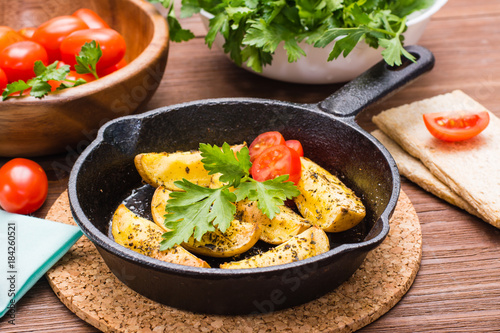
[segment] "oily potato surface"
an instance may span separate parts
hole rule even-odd
[[[160,251],[160,244],[164,231],[152,222],[137,215],[128,209],[125,205],[121,204],[114,213],[112,221],[112,233],[115,241],[119,244],[132,250],[150,257],[167,262],[196,267],[210,267],[206,262],[190,253],[180,246],[176,246],[171,249],[164,251]]]
[[[338,178],[307,158],[301,158],[302,169],[301,174],[301,178],[297,185],[301,194],[294,199],[299,211],[304,218],[308,219],[311,223],[320,227],[327,232],[341,232],[349,229],[355,226],[365,217],[366,213],[365,207],[355,193],[341,182]]]

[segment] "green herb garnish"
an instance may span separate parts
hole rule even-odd
[[[42,61],[35,61],[34,68],[35,77],[27,81],[21,80],[8,84],[2,94],[2,100],[4,101],[13,96],[10,95],[18,92],[21,97],[25,90],[31,89],[30,96],[41,99],[49,93],[52,88],[48,81],[64,81],[55,89],[61,90],[81,85],[88,82],[81,78],[75,81],[66,78],[70,71],[70,65],[64,65],[57,68],[58,60],[46,67]],[[81,74],[92,73],[97,79],[99,78],[96,71],[96,65],[102,55],[101,47],[94,41],[89,43],[85,43],[80,52],[76,57],[77,64],[74,69]]]
[[[100,45],[94,40],[89,43],[85,43],[82,47],[79,55],[75,56],[76,62],[75,69],[77,73],[82,74],[86,74],[90,73],[97,79],[99,79],[96,68],[97,63],[102,55],[102,51]]]
[[[316,47],[328,47],[336,38],[344,37],[336,41],[329,56],[329,61],[337,58],[342,54],[345,58],[358,43],[364,40],[368,45],[374,48],[383,47],[382,56],[389,65],[401,65],[403,56],[414,61],[413,56],[403,49],[403,33],[406,29],[406,16],[414,12],[428,7],[433,4],[434,0],[297,0],[293,1],[277,0],[182,0],[180,18],[191,16],[202,9],[214,15],[210,21],[209,30],[204,41],[211,47],[218,32],[225,38],[224,50],[237,65],[245,64],[260,73],[263,66],[271,64],[273,54],[280,43],[283,43],[289,62],[294,62],[306,54],[298,43],[303,41]],[[170,26],[171,39],[175,41],[187,40],[189,36],[181,27],[174,14],[172,1],[150,0],[152,2],[159,2],[169,9],[168,19]],[[177,38],[180,33],[184,38]]]
[[[215,145],[200,144],[203,165],[210,175],[221,173],[219,180],[226,185],[213,189],[199,186],[184,179],[174,183],[184,192],[172,192],[166,206],[165,225],[170,231],[163,234],[160,250],[165,250],[186,241],[193,236],[198,240],[207,232],[218,230],[224,233],[234,218],[236,211],[235,202],[246,199],[257,201],[259,209],[271,219],[280,211],[279,206],[283,205],[286,199],[290,199],[300,194],[295,185],[288,181],[288,174],[263,182],[259,182],[251,178],[249,172],[251,165],[248,148],[244,147],[235,155],[228,144],[224,143],[221,148]],[[233,193],[228,189],[234,187]]]

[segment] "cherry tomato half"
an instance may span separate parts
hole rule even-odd
[[[8,46],[0,52],[0,68],[2,68],[7,76],[10,82],[21,80],[29,80],[35,76],[34,69],[34,63],[39,60],[46,65],[48,64],[47,53],[43,47],[39,44],[31,41],[21,41]]]
[[[489,115],[487,111],[484,111],[472,113],[463,111],[465,112],[444,112],[425,114],[423,115],[424,123],[431,134],[437,138],[446,141],[460,141],[469,139],[477,135],[487,127],[489,123]]]
[[[79,18],[77,17],[66,15],[68,16],[62,16],[56,17],[44,23],[37,28],[32,38],[32,40],[42,45],[47,51],[50,63],[60,59],[60,52],[59,48],[62,41],[73,32],[79,30],[88,29],[87,24]]]
[[[24,214],[28,214],[33,212],[40,208],[46,199],[48,191],[48,182],[46,174],[39,164],[30,160],[22,158],[15,158],[3,165],[0,169],[0,206],[6,211],[13,213]]]
[[[36,30],[36,28],[32,27],[26,27],[19,30],[18,29],[18,34],[25,38],[27,40],[31,40],[31,39],[33,35]]]
[[[285,145],[285,140],[281,133],[274,131],[268,131],[270,132],[265,132],[257,136],[254,140],[249,147],[249,151],[250,159],[253,162],[257,157],[261,153],[268,148],[275,145]]]
[[[8,79],[4,71],[0,68],[0,95],[1,95],[3,91],[6,87],[8,83]]]
[[[62,59],[65,63],[71,66],[76,65],[75,55],[78,55],[83,45],[94,40],[100,45],[102,51],[102,55],[97,64],[96,69],[101,70],[117,64],[123,57],[126,50],[126,44],[124,38],[116,31],[112,29],[87,29],[83,30],[75,31],[63,40],[60,46],[60,50]]]
[[[297,184],[301,176],[301,166],[300,157],[296,151],[284,145],[276,145],[268,148],[258,155],[252,165],[250,172],[253,178],[258,181],[263,181],[276,178],[278,176],[289,174],[289,180]]]
[[[91,10],[86,8],[82,8],[73,13],[72,16],[78,17],[79,18],[87,24],[90,29],[110,28],[110,27],[98,14]]]
[[[9,27],[5,26],[0,26],[0,51],[1,51],[6,47],[12,44],[17,42],[24,41],[24,37],[20,35],[14,30]]]
[[[304,153],[302,145],[300,141],[296,140],[287,140],[285,143],[286,146],[294,150],[298,153],[300,157],[304,157]]]

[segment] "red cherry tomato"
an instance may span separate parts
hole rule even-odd
[[[249,147],[249,151],[250,159],[253,162],[257,157],[261,153],[268,148],[275,145],[285,145],[285,140],[281,133],[274,131],[270,131],[261,134],[256,137]]]
[[[0,168],[0,206],[6,211],[13,213],[24,214],[28,214],[33,212],[40,208],[46,199],[48,191],[48,182],[46,174],[39,164],[30,160],[22,158],[14,158]]]
[[[34,69],[34,63],[38,60],[42,61],[46,66],[48,64],[47,53],[43,47],[39,44],[31,41],[22,41],[13,44],[0,51],[0,68],[2,68],[7,76],[10,82],[21,80],[28,80],[35,76]]]
[[[6,87],[8,83],[8,79],[4,71],[0,68],[0,95],[1,95],[3,91]]]
[[[297,140],[287,140],[285,143],[285,145],[294,150],[298,153],[300,157],[304,156],[303,148],[301,143]]]
[[[424,123],[431,134],[437,138],[446,141],[460,141],[469,139],[477,135],[487,127],[489,123],[489,115],[487,111],[475,112],[476,113],[465,112],[444,112],[425,114],[423,115]]]
[[[110,28],[110,27],[98,14],[91,10],[86,8],[82,8],[73,13],[72,16],[78,17],[79,18],[87,24],[90,29]]]
[[[73,32],[79,30],[88,29],[87,24],[79,18],[72,16],[58,16],[44,23],[37,28],[32,38],[32,40],[42,45],[47,51],[50,63],[54,62],[56,60],[60,59],[60,52],[59,48],[62,41]]]
[[[26,27],[19,30],[18,29],[18,34],[22,36],[27,40],[31,40],[31,39],[33,35],[36,30],[36,28],[32,27]]]
[[[99,77],[102,77],[110,74],[126,66],[127,65],[127,61],[123,57],[121,61],[116,64],[112,66],[99,71],[98,72]]]
[[[258,181],[263,181],[276,178],[278,176],[289,174],[289,180],[297,184],[300,179],[301,173],[301,166],[300,157],[296,151],[284,145],[276,145],[268,148],[258,155],[252,165],[250,172],[253,178]]]
[[[78,55],[83,45],[94,40],[100,45],[103,54],[97,64],[96,68],[100,70],[107,68],[116,64],[123,58],[126,50],[126,46],[124,38],[116,31],[112,29],[87,29],[85,30],[75,31],[63,40],[60,46],[60,48],[62,59],[65,63],[71,66],[76,65],[75,55]]]
[[[24,37],[20,35],[14,30],[9,27],[5,26],[0,26],[0,51],[1,51],[6,47],[12,44],[18,42],[23,41],[26,39]]]

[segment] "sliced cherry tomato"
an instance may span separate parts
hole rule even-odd
[[[431,134],[437,138],[446,141],[460,141],[469,139],[477,135],[487,127],[489,123],[489,115],[487,111],[476,112],[474,113],[464,111],[462,112],[444,112],[425,114],[423,115],[424,123]]]
[[[1,51],[6,47],[12,44],[18,42],[23,41],[26,39],[25,38],[9,27],[5,26],[0,26],[0,51]]]
[[[86,8],[82,8],[73,13],[72,16],[78,17],[79,18],[87,24],[90,29],[110,28],[110,27],[98,14],[91,10]]]
[[[27,40],[31,40],[31,39],[33,35],[36,30],[36,28],[32,27],[26,27],[19,30],[18,29],[18,34],[22,36]]]
[[[0,68],[0,95],[1,95],[3,91],[6,87],[8,83],[8,79],[4,71]]]
[[[285,140],[281,133],[274,131],[268,131],[270,132],[265,132],[257,136],[254,140],[249,147],[250,158],[252,162],[256,159],[258,155],[268,148],[275,145],[285,145]]]
[[[98,72],[99,77],[102,77],[110,74],[126,66],[127,65],[127,61],[123,57],[121,61],[116,64],[112,66],[99,71]]]
[[[116,31],[112,29],[88,29],[76,31],[71,34],[62,41],[60,48],[62,59],[65,63],[71,66],[76,65],[75,55],[79,54],[83,45],[94,40],[100,45],[102,51],[102,55],[97,64],[96,69],[101,70],[117,64],[123,57],[126,50],[126,44],[124,38]]]
[[[300,157],[296,151],[284,145],[276,145],[268,148],[258,155],[252,165],[250,172],[253,178],[258,181],[263,181],[276,178],[278,176],[289,174],[289,180],[297,184],[300,179],[301,171],[301,166]]]
[[[9,161],[0,168],[0,206],[5,210],[12,213],[24,214],[28,214],[33,212],[40,208],[46,199],[48,191],[48,182],[46,174],[39,164],[30,160],[22,158],[16,158]]]
[[[31,41],[22,41],[13,44],[0,51],[0,68],[2,68],[7,76],[10,82],[21,80],[28,80],[35,76],[34,69],[34,63],[39,60],[46,65],[48,64],[47,53],[43,47],[39,44]]]
[[[74,16],[59,16],[47,21],[38,27],[33,35],[32,40],[42,45],[47,51],[50,63],[60,59],[60,50],[59,48],[62,41],[73,32],[79,30],[88,29],[87,24],[79,18]]]
[[[285,143],[285,145],[294,150],[298,153],[300,157],[304,156],[304,153],[302,145],[300,141],[296,140],[287,140]]]

